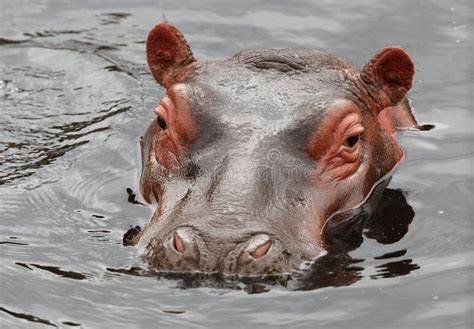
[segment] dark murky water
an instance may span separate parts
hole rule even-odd
[[[257,327],[268,325],[291,328],[305,327],[352,328],[470,328],[474,326],[473,255],[473,103],[472,28],[473,6],[471,1],[383,1],[367,0],[351,3],[344,1],[275,5],[245,2],[204,1],[189,3],[183,1],[133,2],[62,1],[10,2],[0,0],[0,226],[1,270],[0,317],[2,328],[54,326],[113,327]],[[398,136],[408,156],[389,186],[394,189],[402,189],[415,214],[397,240],[381,243],[366,237],[361,246],[342,259],[334,260],[336,270],[352,278],[336,289],[332,283],[300,286],[294,281],[279,285],[262,294],[248,294],[268,290],[266,286],[241,283],[228,288],[204,283],[202,288],[178,289],[187,282],[136,274],[132,266],[141,266],[134,249],[121,247],[122,236],[130,224],[143,224],[150,218],[153,209],[128,202],[127,188],[137,191],[139,168],[138,138],[153,115],[152,110],[164,93],[152,79],[145,66],[144,43],[147,31],[164,16],[183,30],[197,57],[210,59],[227,57],[246,47],[303,47],[329,49],[362,65],[382,46],[396,43],[406,48],[416,62],[417,72],[410,99],[419,122],[436,124],[436,129],[424,133],[406,132]]]

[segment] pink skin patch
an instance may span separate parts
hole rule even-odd
[[[325,181],[340,180],[345,178],[354,173],[360,165],[360,141],[365,130],[362,124],[362,117],[357,107],[353,102],[346,100],[340,100],[335,103],[332,108],[328,110],[327,114],[311,138],[307,150],[308,153],[313,159],[318,160],[319,170]]]
[[[172,166],[174,161],[178,162],[186,147],[192,144],[197,135],[197,128],[187,103],[187,96],[184,86],[178,84],[171,87],[168,91],[168,95],[161,98],[159,106],[154,109],[154,113],[166,124],[164,129],[160,128],[158,134],[152,137],[155,139],[154,149],[157,160],[160,164],[167,168]]]
[[[255,259],[258,259],[262,257],[267,254],[272,244],[272,242],[273,241],[269,240],[267,242],[260,246],[254,251],[249,254]]]
[[[395,133],[396,129],[405,129],[417,127],[417,123],[413,115],[407,102],[403,103],[401,103],[395,106],[391,106],[386,108],[379,113],[378,119],[381,125],[385,130],[391,134]]]
[[[189,47],[180,31],[170,24],[164,23],[160,23],[151,30],[148,35],[146,46],[147,61],[153,76],[164,88],[170,88],[172,84],[183,80],[186,76],[190,74],[193,69],[191,65],[195,60]]]

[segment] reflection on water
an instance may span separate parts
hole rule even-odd
[[[293,289],[300,289],[307,290],[330,286],[338,287],[352,284],[359,280],[363,277],[362,272],[364,268],[362,264],[365,260],[352,258],[349,254],[350,251],[360,246],[362,242],[362,235],[359,237],[350,236],[350,240],[342,244],[346,250],[339,249],[337,253],[331,253],[316,262],[308,269],[298,275],[296,281],[292,286]],[[364,235],[368,238],[377,240],[380,243],[394,243],[400,240],[408,232],[408,227],[412,221],[415,215],[412,208],[408,204],[402,192],[398,190],[389,189],[385,189],[380,205],[364,226]],[[419,269],[418,265],[412,263],[411,258],[383,264],[375,266],[381,274],[371,276],[372,280],[381,277],[394,277],[408,274],[414,270]],[[374,257],[374,259],[382,259],[403,257],[406,253],[406,250],[401,253],[399,251]],[[362,232],[355,228],[354,232]],[[332,243],[338,243],[338,241],[332,241]]]
[[[32,270],[35,268],[50,272],[50,273],[67,278],[78,280],[82,280],[86,279],[86,275],[83,274],[70,271],[65,271],[60,268],[56,266],[48,266],[36,264],[28,264],[17,262],[16,265]]]
[[[354,3],[330,0],[289,4],[247,1],[239,2],[140,1],[132,3],[60,2],[44,1],[0,5],[0,244],[2,258],[0,300],[1,322],[6,327],[56,326],[109,327],[260,327],[264,326],[315,327],[379,327],[467,328],[472,326],[472,270],[473,266],[472,189],[473,178],[472,91],[472,3],[466,0],[413,2],[405,0],[394,3],[371,0]],[[361,64],[387,43],[403,45],[414,59],[417,70],[411,100],[418,122],[436,124],[436,130],[427,125],[422,133],[407,130],[398,135],[407,157],[398,169],[375,215],[350,236],[333,235],[342,239],[336,249],[301,272],[276,278],[237,278],[149,273],[132,248],[123,248],[122,238],[128,226],[146,224],[152,211],[137,194],[139,169],[138,138],[153,115],[152,110],[163,94],[147,71],[144,53],[145,33],[164,16],[183,30],[197,57],[206,59],[225,58],[247,47],[292,47],[325,48]]]
[[[12,311],[0,306],[0,311],[1,311],[12,316],[16,318],[25,320],[29,322],[38,323],[50,326],[52,326],[56,327],[56,325],[49,321],[44,319],[39,318],[30,314],[22,313],[20,313]],[[64,322],[62,323],[68,325],[68,322]],[[76,324],[79,325],[81,324]]]

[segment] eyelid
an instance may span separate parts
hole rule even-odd
[[[171,125],[175,118],[176,114],[175,114],[173,102],[172,103],[171,99],[166,95],[161,98],[159,105],[154,109],[154,113],[158,116],[156,117],[161,117],[165,122],[167,126]]]
[[[159,106],[154,109],[154,112],[158,118],[158,116],[160,117],[167,122],[168,116],[166,109],[160,104]]]
[[[361,124],[362,120],[361,116],[357,113],[356,112],[352,112],[343,117],[342,119],[337,126],[337,129],[344,132],[351,128],[352,126],[359,125]]]
[[[355,124],[349,127],[346,131],[344,140],[350,137],[357,135],[361,135],[365,130],[361,123],[355,123]]]
[[[356,122],[353,122],[346,130],[342,139],[342,144],[340,145],[338,153],[343,156],[347,158],[351,162],[356,160],[358,156],[356,151],[359,147],[358,146],[360,141],[360,137],[354,145],[350,146],[346,145],[346,141],[350,138],[354,136],[360,136],[365,130],[360,121]]]
[[[366,129],[362,126],[362,119],[360,114],[353,112],[344,117],[338,126],[336,135],[339,136],[335,139],[342,141],[342,145],[346,139],[350,137],[358,134],[362,134]]]

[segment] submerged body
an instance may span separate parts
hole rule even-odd
[[[157,202],[157,207],[151,222],[129,242],[142,247],[145,259],[152,268],[164,271],[189,272],[216,272],[230,274],[275,274],[296,270],[304,263],[315,259],[331,249],[329,236],[341,236],[341,230],[351,230],[354,214],[363,213],[371,214],[379,199],[376,195],[367,202],[377,184],[382,192],[385,187],[389,174],[403,156],[394,136],[395,128],[416,125],[404,95],[411,87],[414,70],[412,61],[400,47],[389,47],[381,50],[360,70],[348,62],[323,51],[296,49],[252,49],[241,52],[227,60],[208,62],[195,60],[181,33],[172,25],[161,23],[150,32],[147,42],[147,57],[153,77],[168,91],[155,110],[157,116],[147,129],[141,141],[142,159],[141,192],[147,202]]]

